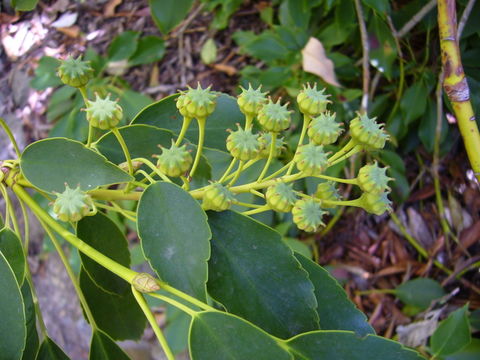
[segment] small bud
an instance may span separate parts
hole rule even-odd
[[[322,173],[326,168],[328,164],[327,155],[323,150],[323,146],[310,143],[305,145],[300,146],[297,152],[294,157],[294,160],[299,171],[308,176],[311,175],[318,175]]]
[[[360,144],[375,149],[382,149],[385,145],[388,136],[382,127],[383,126],[376,123],[375,118],[370,118],[365,114],[360,114],[358,113],[356,118],[353,119],[350,123],[350,132],[352,139],[356,140]]]
[[[290,126],[291,117],[290,115],[291,111],[288,110],[286,104],[282,106],[279,99],[276,104],[275,102],[274,104],[270,98],[267,103],[262,106],[259,111],[257,119],[260,124],[266,131],[278,133],[286,129]]]
[[[161,172],[168,176],[173,177],[177,177],[182,175],[187,172],[190,168],[192,164],[193,160],[190,152],[186,149],[186,145],[178,147],[172,142],[170,149],[162,148],[162,154],[158,156],[157,166]]]
[[[95,127],[103,130],[107,130],[116,127],[121,120],[123,116],[123,111],[119,104],[115,101],[111,100],[109,95],[105,98],[100,98],[98,94],[96,94],[96,100],[92,101],[88,101],[86,110],[86,115],[87,119],[91,125]]]
[[[261,146],[259,153],[259,157],[262,158],[268,158],[269,156],[271,146],[272,136],[270,133],[264,133],[260,135],[259,139]],[[275,140],[275,147],[273,156],[274,158],[279,157],[281,153],[283,148],[283,141],[277,137]]]
[[[66,188],[64,192],[55,194],[57,197],[53,205],[53,211],[61,221],[67,222],[71,221],[74,222],[78,221],[88,214],[93,206],[92,198],[78,187],[74,189],[71,188],[65,183]]]
[[[278,182],[278,183],[269,187],[268,188],[265,195],[267,203],[272,210],[279,212],[290,212],[297,198],[294,191],[291,186],[282,182]]]
[[[147,273],[138,273],[134,278],[132,282],[133,287],[138,291],[144,293],[149,293],[154,292],[160,290],[160,287],[157,282],[155,278],[151,275]]]
[[[244,130],[239,127],[237,131],[231,132],[226,141],[226,145],[227,149],[231,154],[235,158],[244,161],[251,160],[257,157],[262,145],[259,140],[259,134],[252,134],[251,130]]]
[[[258,113],[263,104],[267,102],[266,93],[261,93],[261,85],[256,89],[252,88],[250,83],[248,89],[241,87],[242,93],[237,97],[237,102],[242,113],[248,116],[255,117]]]
[[[340,123],[335,122],[336,113],[331,114],[330,112],[324,112],[317,117],[312,120],[309,126],[308,135],[312,142],[318,145],[328,145],[336,142],[338,138],[342,131]]]
[[[328,103],[332,103],[328,99],[329,95],[324,95],[325,89],[321,90],[316,90],[316,82],[313,88],[308,84],[301,90],[297,97],[297,101],[300,111],[304,114],[312,117],[316,116],[325,111]]]
[[[293,220],[299,229],[303,230],[307,232],[316,232],[319,227],[325,225],[322,221],[323,215],[327,213],[321,209],[319,202],[311,198],[299,200],[295,203],[292,210]]]
[[[388,183],[391,179],[386,174],[387,167],[382,168],[378,166],[377,161],[372,164],[363,166],[359,171],[357,179],[359,186],[363,191],[371,193],[382,193],[386,190],[390,190]]]
[[[63,83],[70,86],[78,88],[86,85],[93,76],[94,71],[91,67],[88,61],[82,61],[80,56],[76,59],[70,56],[65,60],[61,60],[58,68],[57,73]]]
[[[212,183],[205,188],[203,197],[202,208],[205,210],[223,211],[229,209],[235,200],[233,194],[224,186],[217,182],[216,183]]]
[[[184,117],[202,119],[206,118],[214,112],[216,105],[216,98],[217,96],[214,92],[210,91],[210,85],[207,89],[202,89],[199,82],[196,89],[189,87],[187,91],[180,92],[180,95],[177,99],[176,105],[180,112]]]

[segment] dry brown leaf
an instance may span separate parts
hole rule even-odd
[[[104,16],[106,17],[110,17],[114,16],[116,7],[121,4],[123,0],[111,0],[105,5],[104,10]]]
[[[230,76],[232,76],[236,74],[237,73],[237,69],[234,67],[229,65],[223,64],[215,64],[214,63],[213,68],[217,70],[225,73]]]
[[[326,82],[337,87],[341,87],[336,78],[333,61],[328,58],[325,53],[325,50],[322,44],[318,39],[311,37],[302,52],[303,59],[302,64],[304,71],[315,74],[321,78]]]
[[[69,37],[74,38],[78,38],[80,34],[80,27],[76,25],[68,27],[62,27],[56,29]]]

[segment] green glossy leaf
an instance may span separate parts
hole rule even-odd
[[[368,335],[365,337],[359,337],[355,333],[347,331],[315,331],[308,333],[299,335],[289,340],[287,344],[295,355],[295,359],[322,360],[394,360],[421,360],[425,359],[416,352],[401,345],[400,343],[374,335]]]
[[[209,264],[209,276],[208,289],[211,296],[224,305],[227,310],[259,326],[269,333],[284,338],[306,331],[318,329],[317,303],[314,294],[314,288],[306,272],[295,258],[291,250],[281,239],[279,234],[266,226],[250,218],[231,211],[218,212],[208,212],[209,222],[212,232],[212,254]]]
[[[126,267],[130,267],[130,256],[127,239],[124,234],[113,221],[109,217],[99,211],[96,215],[85,217],[77,223],[77,236],[86,243],[118,263]],[[99,287],[108,292],[116,294],[123,294],[130,290],[130,285],[125,281],[91,259],[87,256],[80,252],[81,261],[85,270]]]
[[[113,88],[111,93],[116,94],[119,98],[119,105],[123,108],[123,112],[126,122],[130,122],[143,108],[149,105],[153,102],[152,98],[144,94],[128,89]]]
[[[146,36],[139,39],[137,48],[134,54],[129,58],[129,64],[133,66],[152,63],[157,61],[164,57],[165,51],[165,44],[163,39],[157,36]]]
[[[82,190],[86,191],[94,189],[100,186],[127,182],[132,180],[132,177],[108,161],[101,155],[85,147],[82,143],[64,138],[51,138],[35,142],[27,147],[22,154],[20,164],[22,172],[26,179],[36,187],[44,191],[51,192],[64,192],[66,182],[71,188],[79,185]]]
[[[0,342],[0,355],[5,359],[21,359],[26,340],[25,310],[22,296],[14,274],[9,264],[0,250]]]
[[[446,357],[445,356],[445,360],[478,360],[480,357],[480,339],[476,338],[472,338],[472,339],[471,343],[463,348],[459,351],[453,354]]]
[[[246,43],[241,46],[242,50],[252,56],[260,59],[267,62],[272,62],[278,60],[286,59],[286,57],[290,54],[286,45],[280,37],[275,31],[267,30],[258,35],[251,39],[253,40]]]
[[[445,320],[441,321],[438,327],[435,331],[430,339],[430,346],[435,357],[450,355],[460,350],[469,344],[471,340],[471,337],[467,315],[468,305],[466,305],[451,313]]]
[[[422,116],[426,110],[428,94],[428,89],[425,85],[423,81],[417,81],[410,87],[406,90],[401,100],[400,104],[400,108],[403,116],[402,121],[408,124]]]
[[[60,64],[59,60],[55,58],[47,56],[43,56],[39,61],[38,66],[35,70],[35,77],[32,79],[31,84],[32,87],[38,90],[43,90],[49,87],[53,87],[61,85],[62,83],[60,79],[56,73],[57,69]]]
[[[242,124],[245,120],[243,115],[239,109],[235,98],[225,94],[220,94],[217,100],[217,106],[213,114],[208,117],[206,123],[206,131],[205,146],[208,147],[222,150],[226,150],[226,139],[229,135],[226,129],[236,129],[236,123]],[[175,104],[175,100],[178,95],[172,95],[150,105],[143,109],[135,118],[131,124],[146,124],[173,131],[174,133],[178,134],[181,128],[183,118],[178,111]],[[198,127],[196,121],[193,121],[187,132],[185,137],[193,143],[197,145],[198,133]]]
[[[24,307],[26,323],[26,331],[27,331],[25,348],[23,352],[22,360],[27,360],[34,359],[38,351],[39,347],[39,339],[36,327],[36,317],[35,308],[32,295],[31,288],[28,282],[26,280],[22,286],[21,290],[22,296],[24,303]]]
[[[131,339],[136,340],[140,338],[146,325],[146,320],[132,293],[128,292],[122,295],[113,295],[104,291],[96,285],[83,268],[80,273],[80,286],[83,293],[90,308],[96,323],[99,328],[115,340]]]
[[[7,260],[15,275],[17,281],[20,286],[23,282],[25,273],[25,256],[22,245],[21,241],[15,233],[11,229],[7,228],[0,229],[0,250],[3,254]]]
[[[191,321],[191,317],[187,314],[171,305],[167,304],[166,309],[166,325],[164,331],[165,337],[173,353],[177,354],[187,349],[188,345],[189,330]]]
[[[207,261],[210,256],[210,243],[211,233],[207,223],[207,217],[197,201],[177,185],[163,182],[158,182],[151,185],[144,191],[139,202],[137,223],[138,231],[144,253],[150,264],[162,280],[183,291],[202,300],[206,300],[206,285],[208,274],[208,268]]]
[[[163,34],[167,34],[170,31],[176,26],[185,18],[189,11],[193,3],[193,0],[149,0],[149,4],[152,18],[159,29]]]
[[[327,271],[317,264],[301,255],[297,253],[295,255],[303,267],[308,273],[310,279],[314,285],[315,289],[315,294],[318,305],[317,309],[320,319],[320,328],[323,330],[348,330],[356,332],[360,336],[364,336],[368,334],[375,334],[374,329],[368,324],[366,316],[348,299],[347,295],[343,289],[333,277]]]
[[[126,353],[117,345],[113,339],[103,332],[99,330],[95,330],[93,333],[91,342],[89,360],[128,360],[130,359]]]
[[[36,6],[38,2],[38,0],[12,0],[12,6],[18,11],[28,11],[33,10]]]
[[[363,3],[374,10],[377,13],[382,15],[389,14],[391,10],[390,4],[388,1],[382,0],[362,0]]]
[[[395,289],[395,295],[403,302],[408,305],[412,305],[423,310],[428,308],[433,300],[437,299],[445,295],[445,292],[440,284],[435,280],[428,278],[416,278],[402,284]]]
[[[303,242],[295,238],[285,237],[281,239],[291,248],[294,253],[296,252],[299,253],[305,257],[309,259],[312,257],[312,252],[309,246]]]
[[[189,342],[190,354],[193,360],[201,360],[226,359],[235,360],[256,359],[273,360],[292,359],[291,355],[281,347],[279,345],[274,338],[259,328],[238,317],[229,314],[218,312],[201,312],[193,318],[190,330]]]
[[[36,360],[69,360],[69,358],[59,346],[51,339],[48,337],[45,338],[40,347],[39,351],[37,355]]]
[[[109,61],[118,61],[125,60],[131,57],[135,52],[137,48],[138,40],[139,33],[135,31],[125,31],[114,38],[110,44],[107,51]]]

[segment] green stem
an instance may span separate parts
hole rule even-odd
[[[10,214],[9,216],[10,211],[9,207],[9,203],[7,200],[8,195],[6,191],[7,191],[5,187],[1,182],[0,184],[0,192],[1,192],[3,197],[5,200],[5,224],[4,224],[6,228],[10,228]]]
[[[196,306],[204,310],[211,311],[216,311],[216,309],[189,295],[167,284],[160,281],[159,284],[162,289],[182,299],[187,301]]]
[[[265,207],[265,205],[253,204],[242,202],[237,201],[237,202],[233,203],[236,205],[243,206],[243,207],[256,208],[261,208]]]
[[[177,301],[166,296],[155,293],[148,293],[148,295],[153,297],[164,301],[172,305],[193,317],[196,313],[196,311],[195,311],[181,303]]]
[[[328,176],[326,175],[314,175],[314,177],[332,181],[337,182],[349,184],[358,185],[358,181],[357,178],[350,179],[346,179]]]
[[[254,209],[242,212],[243,215],[252,215],[264,212],[270,210],[270,207],[268,205],[264,205],[264,206]]]
[[[346,154],[358,144],[352,139],[350,139],[350,141],[341,149],[329,158],[328,161],[330,163],[334,161],[338,158]]]
[[[356,145],[355,147],[348,152],[342,156],[333,161],[330,158],[328,161],[328,165],[331,166],[332,166],[344,160],[361,151],[362,151],[362,146],[360,145]]]
[[[342,205],[337,211],[334,216],[334,217],[330,219],[330,220],[322,231],[321,230],[320,236],[323,237],[331,231],[331,230],[341,217],[345,209],[344,205],[343,207]]]
[[[108,210],[117,212],[121,214],[126,218],[134,222],[136,222],[136,217],[135,219],[136,212],[125,210],[115,203],[112,202],[112,206],[96,202],[95,205],[96,206],[100,208]]]
[[[234,177],[232,179],[228,184],[227,186],[229,187],[233,186],[236,181],[237,181],[240,176],[242,171],[243,171],[243,166],[244,168],[245,163],[244,161],[240,161],[239,165]]]
[[[81,289],[77,279],[62,248],[58,242],[55,236],[47,225],[43,222],[41,218],[36,214],[39,221],[42,226],[53,244],[60,258],[71,281],[82,307],[85,312],[87,319],[93,330],[97,330],[97,326],[95,320]]]
[[[130,154],[130,153],[126,144],[123,137],[117,127],[110,129],[117,139],[121,147],[127,162],[128,168],[128,173],[133,176],[134,173],[132,161]]]
[[[20,227],[19,226],[15,212],[14,208],[11,202],[10,198],[8,194],[8,190],[4,185],[0,183],[0,188],[3,194],[6,204],[6,217],[5,222],[7,227],[9,227],[9,223],[8,218],[10,218],[12,222],[14,230],[18,237],[21,239]]]
[[[252,166],[261,159],[257,158],[253,160],[248,160],[250,161],[246,162],[243,168],[243,170],[245,170]],[[222,181],[226,181],[229,180],[234,177],[235,174],[231,174],[227,176],[226,176],[224,180]]]
[[[179,146],[181,143],[191,123],[192,119],[193,118],[189,118],[185,117],[183,119],[182,127],[178,137],[175,143],[175,146]]]
[[[146,172],[140,169],[135,172],[142,175],[143,175],[148,182],[149,180],[150,184],[151,184],[155,182],[155,180]]]
[[[183,176],[180,176],[180,180],[181,179],[183,183],[182,188],[183,189],[186,191],[189,191],[190,189],[190,184],[188,180],[185,176],[181,175]]]
[[[38,299],[31,274],[28,264],[28,262],[26,262],[27,264],[26,268],[25,279],[28,283],[32,294],[32,298],[35,310],[35,313],[39,323],[41,332],[44,336],[45,339],[48,335],[48,333],[41,311]]]
[[[227,168],[224,173],[219,180],[220,184],[221,183],[226,180],[227,177],[233,168],[237,160],[236,158],[233,158],[228,167]]]
[[[169,178],[158,169],[152,162],[147,159],[143,158],[135,158],[134,161],[139,161],[146,165],[153,171],[164,181],[168,182],[172,182]]]
[[[20,150],[14,136],[9,127],[4,119],[0,117],[0,125],[4,130],[13,146],[16,154],[19,159],[21,155],[21,154]]]
[[[266,172],[267,172],[274,155],[275,151],[277,133],[273,132],[271,132],[271,141],[269,155],[267,159],[267,161],[260,175],[257,180],[257,182],[260,182],[266,174]]]
[[[142,294],[139,292],[132,286],[132,292],[137,302],[145,315],[151,326],[168,360],[175,360],[174,354],[170,348],[162,331],[159,327],[154,316],[144,298]]]
[[[206,118],[197,118],[198,125],[199,129],[199,136],[197,150],[193,164],[189,175],[191,179],[193,177],[196,170],[200,161],[201,155],[203,150],[203,146],[205,137],[205,130]]]
[[[249,115],[245,115],[246,122],[245,123],[245,130],[250,130],[252,127],[253,120],[253,116]]]
[[[295,153],[294,158],[295,156],[299,150],[299,149],[303,144],[305,136],[307,132],[307,130],[312,118],[308,115],[304,114],[303,120],[303,124],[300,136]],[[292,161],[289,166],[286,175],[290,175],[293,170],[293,168],[295,163],[296,162]]]
[[[286,170],[289,169],[292,164],[294,164],[293,160],[275,172],[264,179],[265,180],[269,180],[276,177]]]
[[[93,138],[94,128],[90,122],[89,123],[87,141],[87,142],[86,146],[89,147],[91,146]],[[81,94],[84,101],[85,106],[88,107],[88,101],[89,103],[87,91],[85,86],[82,87],[78,88]]]

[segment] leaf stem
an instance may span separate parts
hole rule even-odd
[[[196,312],[192,309],[177,301],[166,296],[155,293],[148,293],[148,295],[153,297],[164,301],[170,304],[183,311],[191,316],[195,316]]]
[[[159,282],[160,287],[164,290],[195,305],[204,310],[211,311],[215,311],[217,310],[207,304],[179,290],[165,283],[158,280]]]

